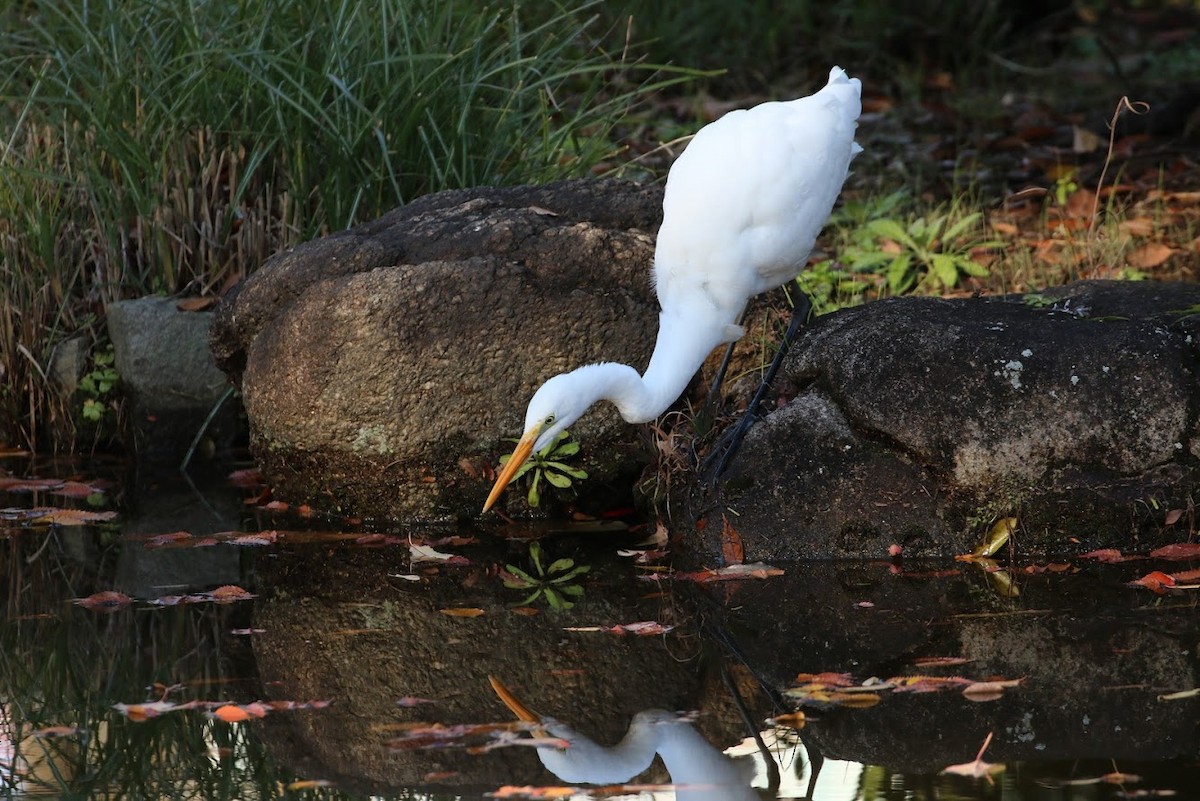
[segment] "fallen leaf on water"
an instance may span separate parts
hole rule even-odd
[[[294,791],[325,788],[330,788],[335,786],[333,782],[329,780],[319,779],[311,779],[307,780],[302,780],[294,781],[285,786],[288,791]]]
[[[750,564],[736,564],[720,568],[686,573],[676,573],[673,577],[678,580],[693,581],[699,583],[733,580],[750,579],[763,579],[783,575],[784,570],[762,563],[752,563]]]
[[[86,734],[87,730],[82,728],[66,726],[59,726],[50,726],[30,732],[30,735],[37,738],[49,739]]]
[[[478,608],[445,608],[438,611],[443,614],[454,617],[458,617],[471,618],[480,616],[485,614],[485,610]]]
[[[673,630],[675,626],[665,626],[660,623],[652,621],[645,621],[626,624],[619,624],[607,627],[601,626],[563,627],[565,631],[582,632],[600,632],[618,635],[632,634],[639,636],[645,636],[665,634]]]
[[[744,551],[741,537],[729,521],[727,517],[722,515],[721,551],[726,565],[742,564],[744,560]]]
[[[1002,680],[984,681],[972,683],[963,689],[963,694],[968,700],[982,702],[996,700],[1003,696],[1005,689],[1019,687],[1023,679],[1015,679],[1013,680]]]
[[[143,542],[143,546],[148,549],[155,549],[164,547],[169,545],[182,543],[193,539],[193,535],[185,531],[177,531],[175,532],[165,533],[151,536]]]
[[[224,705],[212,711],[211,716],[227,723],[243,722],[250,719],[251,715],[247,711],[241,707],[236,705]]]
[[[917,693],[937,692],[948,689],[967,686],[973,683],[971,680],[956,676],[942,677],[919,675],[888,678],[886,683],[892,686],[892,691],[896,693],[908,692]]]
[[[1117,549],[1108,548],[1104,549],[1094,550],[1080,555],[1079,558],[1084,559],[1094,559],[1103,563],[1119,563],[1127,561],[1136,560],[1142,558],[1137,556],[1125,556]]]
[[[116,517],[117,513],[113,511],[98,512],[74,509],[49,508],[40,510],[41,514],[30,521],[34,523],[47,523],[65,527],[86,525],[90,523],[109,521]]]
[[[578,788],[561,786],[542,787],[524,786],[503,786],[494,792],[486,794],[489,798],[508,799],[558,799],[569,798],[578,792]]]
[[[164,701],[139,704],[127,704],[119,703],[113,705],[113,709],[135,722],[142,722],[166,713],[180,710],[180,705]]]
[[[1164,546],[1153,551],[1148,555],[1152,558],[1157,558],[1169,560],[1183,560],[1196,558],[1200,558],[1200,543],[1176,543],[1170,545]]]
[[[430,546],[414,544],[410,546],[410,558],[413,563],[424,562],[437,562],[454,565],[466,565],[470,562],[464,557],[438,551]]]
[[[94,611],[113,611],[131,604],[133,599],[125,594],[114,591],[101,591],[85,598],[75,599],[73,603]]]
[[[256,596],[246,590],[235,585],[226,585],[217,588],[208,593],[215,602],[220,603],[228,603],[255,598]]]
[[[927,657],[921,657],[914,660],[913,664],[919,667],[942,666],[954,666],[966,664],[974,660],[972,660],[962,657],[940,656],[931,656]]]

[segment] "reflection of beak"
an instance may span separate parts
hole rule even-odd
[[[515,697],[497,678],[489,675],[488,679],[494,691],[507,708],[520,720],[527,723],[541,723],[541,718]]]
[[[509,460],[499,474],[481,512],[486,513],[495,503],[504,489],[512,480],[518,469],[526,462],[542,429],[542,424],[534,424],[522,437],[516,446]]]

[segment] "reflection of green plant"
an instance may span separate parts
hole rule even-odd
[[[534,474],[528,493],[527,500],[531,507],[539,506],[541,498],[538,489],[543,478],[551,485],[559,489],[569,488],[572,484],[572,479],[581,480],[588,478],[586,471],[566,465],[560,460],[576,454],[581,450],[579,442],[571,440],[568,431],[563,431],[545,447],[531,455],[530,459],[523,464],[514,475],[514,481],[532,470]],[[505,456],[499,461],[502,465],[507,462],[510,456]]]
[[[566,597],[580,598],[584,593],[584,588],[572,582],[591,570],[589,565],[576,565],[572,558],[559,558],[547,566],[543,565],[543,552],[539,542],[534,541],[529,544],[529,554],[533,567],[532,574],[510,564],[505,565],[510,577],[504,579],[504,586],[510,589],[533,590],[516,606],[526,606],[534,602],[539,596],[544,597],[551,608],[558,610],[570,609],[575,604]]]
[[[115,367],[115,354],[113,348],[110,344],[107,349],[93,355],[93,370],[82,377],[79,382],[79,390],[87,396],[83,404],[82,415],[87,420],[97,424],[102,418],[106,408],[105,398],[115,387],[119,379],[119,375]]]

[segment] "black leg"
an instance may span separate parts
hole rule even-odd
[[[706,458],[700,471],[710,485],[714,484],[727,467],[745,435],[756,420],[761,403],[769,390],[793,342],[802,326],[807,323],[812,313],[812,303],[804,292],[798,292],[792,315],[782,341],[760,385],[738,423],[723,435]]]

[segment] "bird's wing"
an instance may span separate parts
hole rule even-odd
[[[749,297],[788,281],[801,269],[847,175],[850,161],[859,150],[853,139],[859,110],[859,83],[836,69],[827,86],[815,95],[788,102],[767,102],[749,110],[732,112],[700,130],[671,169],[664,199],[664,220],[658,236],[655,265],[656,285],[664,310],[679,302],[695,305],[706,300],[721,308],[733,308],[735,317]]]

